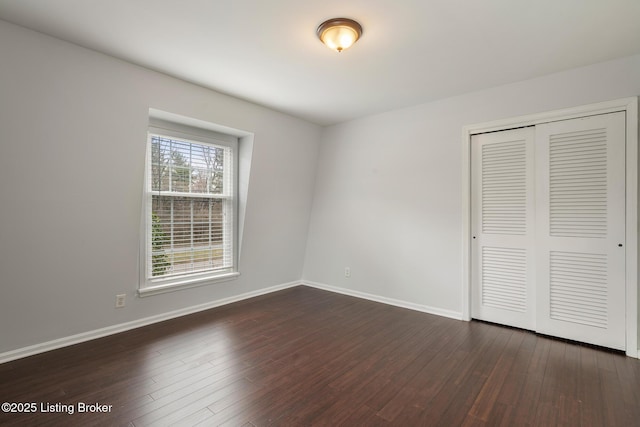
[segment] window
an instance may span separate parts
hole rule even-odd
[[[190,286],[228,278],[237,275],[236,263],[237,185],[236,181],[237,157],[237,138],[179,125],[161,123],[156,126],[152,123],[148,135],[146,162],[145,197],[145,238],[143,251],[144,277],[140,286],[140,294],[161,292],[178,287]]]

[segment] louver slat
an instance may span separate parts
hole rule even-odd
[[[605,255],[558,252],[553,251],[550,255],[550,315],[553,319],[576,323],[602,328],[607,328],[608,323],[607,308],[608,291],[607,286],[607,256]]]
[[[550,209],[550,235],[557,237],[604,238],[607,234],[607,152],[606,129],[593,129],[595,130],[571,132],[551,136],[549,151],[550,183],[549,193]]]
[[[519,312],[525,312],[527,307],[526,277],[527,278],[526,250],[505,248],[483,247],[482,252],[482,304],[486,306]]]
[[[497,234],[522,235],[526,234],[526,205],[527,201],[526,186],[526,161],[525,140],[494,144],[487,144],[482,147],[482,229],[484,233]]]

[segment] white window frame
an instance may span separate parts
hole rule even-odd
[[[146,145],[144,191],[142,229],[140,243],[140,277],[138,293],[141,297],[232,280],[240,274],[237,267],[238,257],[238,137],[220,133],[207,129],[202,129],[158,119],[151,118],[148,130]],[[149,264],[151,258],[150,254],[152,242],[152,193],[150,176],[151,172],[151,141],[153,136],[159,136],[187,143],[228,147],[232,152],[231,173],[232,188],[230,208],[232,217],[231,230],[223,230],[225,243],[230,243],[231,247],[230,253],[232,258],[229,268],[222,271],[215,271],[186,273],[178,276],[151,278],[150,274],[151,268]]]

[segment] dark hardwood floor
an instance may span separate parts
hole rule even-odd
[[[619,354],[542,337],[529,332],[477,322],[462,322],[305,287],[298,287],[0,365],[0,402],[37,403],[37,413],[0,413],[0,425],[33,426],[59,425],[64,426],[121,425],[140,426],[180,425],[281,426],[325,425],[364,426],[635,426],[640,425],[640,361]],[[112,405],[109,413],[78,413],[79,403]],[[74,413],[41,411],[43,405],[53,411],[72,408]]]

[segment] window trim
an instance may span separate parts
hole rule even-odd
[[[239,157],[239,138],[235,136],[221,133],[208,129],[198,128],[150,117],[147,133],[145,156],[143,198],[140,245],[139,268],[140,276],[137,293],[141,297],[169,292],[233,280],[240,275],[238,268],[238,245],[239,199],[238,177]],[[232,248],[231,252],[232,260],[231,267],[222,272],[198,272],[169,278],[153,279],[147,278],[147,254],[150,249],[149,244],[151,238],[152,228],[149,211],[151,205],[150,200],[153,194],[149,186],[151,135],[157,135],[187,142],[208,144],[229,147],[232,153],[232,185],[231,204],[233,212],[231,244]]]

